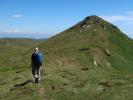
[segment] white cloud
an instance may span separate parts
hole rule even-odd
[[[38,33],[39,34],[43,34],[45,32],[31,32],[18,29],[6,29],[8,30],[4,30],[0,31],[0,34],[37,34]]]
[[[4,32],[9,33],[22,33],[24,32],[16,29],[14,30],[7,30]]]
[[[104,19],[112,22],[123,21],[133,21],[133,16],[124,16],[117,15],[113,16],[102,16],[103,19],[104,17]]]
[[[2,33],[7,34],[5,33],[12,34],[16,34],[25,33],[27,33],[23,31],[18,29],[12,29],[8,30],[4,30],[0,32],[0,33],[4,34]]]
[[[25,16],[21,14],[20,14],[15,14],[10,17],[15,18],[21,18]]]
[[[106,16],[101,16],[101,17],[110,22],[133,22],[133,11],[127,11],[126,14],[122,15],[115,15],[107,16],[105,15]]]
[[[7,30],[0,31],[0,38],[7,38],[5,37],[12,38],[37,38],[35,39],[43,38],[47,38],[53,35],[53,34],[44,33],[40,32],[29,32],[16,29],[12,29],[10,30],[11,29]]]

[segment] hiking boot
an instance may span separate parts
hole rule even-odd
[[[35,83],[38,83],[38,78],[35,78]]]

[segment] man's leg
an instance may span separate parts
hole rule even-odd
[[[35,73],[34,77],[35,79],[35,83],[38,83],[38,73],[37,75],[38,71],[38,67],[36,65],[35,68]]]
[[[38,66],[37,71],[37,73],[39,81],[41,80],[40,71],[40,66]]]
[[[38,79],[37,70],[37,66],[32,66],[32,73],[35,80],[35,83],[38,83]]]
[[[35,66],[32,66],[32,74],[34,77],[36,73],[35,72]]]

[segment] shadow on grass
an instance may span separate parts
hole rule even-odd
[[[28,80],[24,82],[19,84],[15,84],[14,86],[16,87],[20,86],[24,86],[29,83],[34,83],[33,80]]]

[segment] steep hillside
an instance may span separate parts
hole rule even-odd
[[[99,17],[95,16],[89,16],[82,21],[68,29],[57,35],[40,44],[39,47],[44,55],[44,63],[41,69],[42,80],[39,84],[35,84],[31,81],[32,77],[31,73],[31,69],[28,69],[28,65],[30,68],[30,59],[32,48],[28,50],[13,64],[11,64],[12,68],[16,68],[14,69],[6,70],[2,70],[0,74],[0,89],[4,91],[0,93],[0,99],[15,100],[25,100],[23,99],[32,100],[132,100],[133,92],[133,84],[132,86],[133,81],[132,76],[133,78],[133,61],[132,63],[133,57],[132,58],[133,52],[133,41],[124,34],[115,26]]]
[[[133,64],[132,59],[133,61],[133,56],[131,56],[133,53],[133,43],[131,39],[129,38],[124,34],[115,26],[111,24],[96,16],[89,16],[79,23],[70,28],[71,29],[66,30],[60,34],[57,35],[49,39],[48,41],[41,45],[42,50],[47,53],[53,53],[61,59],[63,59],[62,57],[62,56],[66,57],[64,59],[69,60],[74,63],[74,62],[85,65],[90,66],[94,65],[94,61],[95,63],[95,65],[102,66],[108,68],[112,68],[116,69],[125,71],[125,70],[132,71],[133,69]],[[54,59],[58,62],[56,58],[53,58],[53,54],[52,57],[50,59]],[[62,61],[58,63],[63,63],[63,61]],[[50,56],[49,54],[48,57]],[[49,59],[47,60],[50,61]],[[93,64],[89,64],[92,63],[93,63]]]

